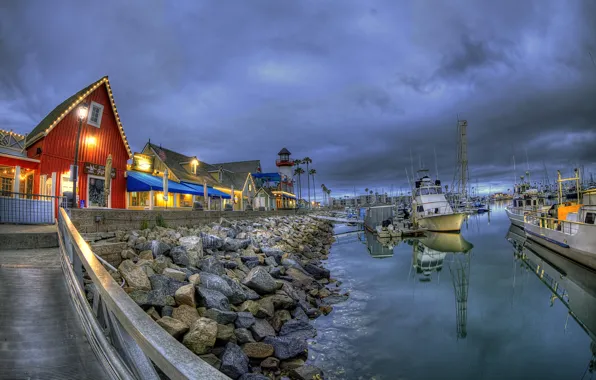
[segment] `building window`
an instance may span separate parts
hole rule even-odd
[[[146,207],[150,206],[149,201],[149,192],[131,192],[130,195],[130,206],[137,207]]]
[[[154,206],[157,207],[172,208],[174,204],[174,197],[172,193],[168,193],[168,199],[166,202],[164,199],[164,193],[162,192],[154,192]]]
[[[1,177],[1,187],[2,195],[5,196],[10,195],[7,193],[12,193],[13,191],[13,179],[11,178],[7,178],[3,177],[2,179]]]
[[[179,194],[179,207],[192,207],[193,205],[193,196],[189,194]]]
[[[89,110],[87,123],[98,128],[100,128],[103,111],[104,108],[103,105],[99,104],[95,102],[91,102],[91,105]]]
[[[249,184],[249,191],[252,191],[252,186],[253,185]]]

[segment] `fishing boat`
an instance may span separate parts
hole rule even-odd
[[[512,224],[522,228],[524,227],[524,215],[531,212],[538,212],[548,210],[548,206],[544,206],[544,198],[541,197],[537,189],[530,188],[530,183],[522,183],[514,187],[515,196],[514,197],[511,205],[505,208],[507,215]]]
[[[546,212],[538,212],[526,214],[524,225],[527,237],[575,261],[592,268],[596,268],[596,190],[588,190],[582,193],[579,172],[576,168],[575,177],[563,179],[558,171],[559,194],[558,203],[554,205]],[[562,183],[568,181],[576,181],[576,186],[578,202],[563,202],[563,192]]]
[[[433,182],[427,174],[428,170],[418,170],[420,179],[415,182],[414,196],[412,202],[413,219],[415,223],[429,231],[442,232],[459,232],[466,215],[465,213],[456,212],[455,213],[442,191],[441,183],[438,179]]]

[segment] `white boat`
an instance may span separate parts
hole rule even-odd
[[[419,173],[422,172],[422,176],[415,183],[414,196],[412,202],[412,209],[414,221],[422,228],[436,232],[459,232],[466,215],[465,213],[459,213],[454,211],[442,191],[441,184],[439,180],[433,182],[427,174],[427,170],[420,170]]]
[[[583,193],[583,203],[569,202],[563,203],[561,183],[567,181],[576,181],[578,190],[580,187],[579,173],[576,168],[576,177],[564,179],[559,174],[559,203],[555,205],[547,212],[526,213],[524,227],[527,237],[575,261],[592,268],[596,268],[596,212],[596,190],[589,190]]]
[[[511,205],[505,208],[506,213],[512,224],[522,228],[524,227],[524,215],[531,212],[544,212],[548,210],[550,206],[544,206],[544,198],[540,196],[537,190],[524,187],[516,187],[517,191]]]

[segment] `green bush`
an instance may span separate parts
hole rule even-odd
[[[143,230],[148,229],[149,227],[149,222],[146,220],[142,220],[140,225],[140,229]]]
[[[167,228],[167,225],[162,215],[160,214],[159,213],[156,217],[156,226],[163,227],[163,228]]]

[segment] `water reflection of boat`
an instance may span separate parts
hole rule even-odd
[[[413,261],[412,266],[415,270],[420,282],[429,282],[432,278],[432,273],[436,272],[438,277],[442,269],[445,262],[447,261],[454,289],[456,304],[457,334],[458,338],[465,338],[467,335],[467,307],[469,283],[470,262],[471,252],[473,245],[467,241],[459,234],[427,232],[425,237],[411,240],[413,244]]]
[[[533,273],[537,276],[540,281],[551,291],[550,301],[552,306],[557,299],[568,309],[569,314],[589,336],[591,340],[590,349],[593,356],[588,366],[591,373],[594,366],[594,356],[596,352],[596,279],[595,272],[570,260],[530,239],[525,239],[519,235],[519,231],[514,231],[510,228],[506,238],[513,244],[516,249],[514,257]]]
[[[365,231],[364,234],[366,240],[366,244],[370,255],[374,258],[383,258],[392,257],[394,252],[393,248],[398,242],[389,238],[381,239],[383,238],[378,238],[372,233],[368,231]]]

